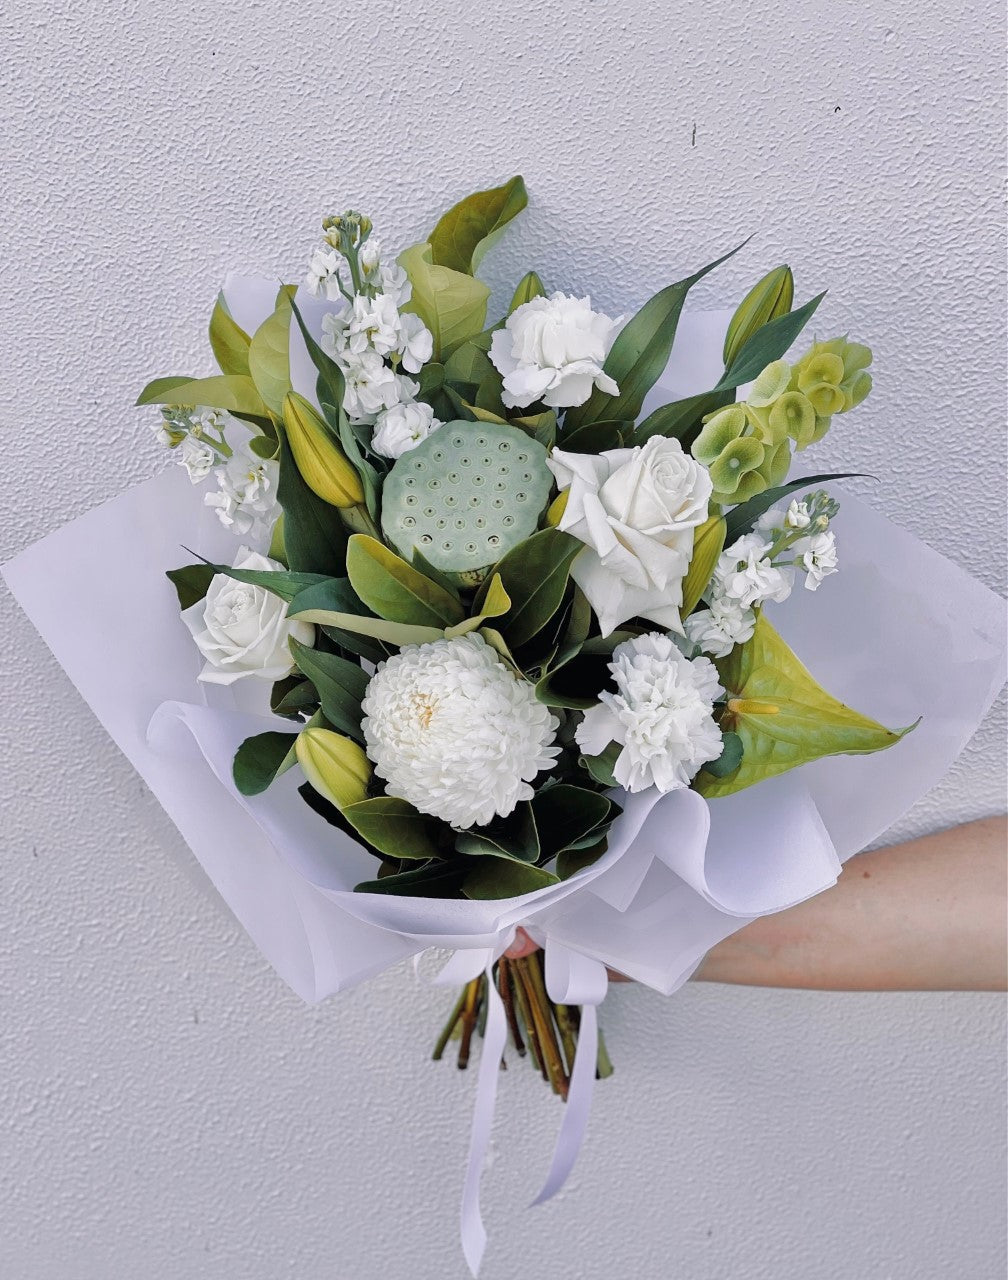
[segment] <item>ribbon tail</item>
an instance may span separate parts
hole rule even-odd
[[[535,1207],[552,1198],[563,1186],[574,1166],[585,1137],[596,1077],[598,1036],[596,1005],[587,1004],[582,1007],[577,1047],[567,1101],[550,1168],[543,1187],[532,1203]]]
[[[494,982],[491,962],[486,965],[487,987],[487,1018],[481,1053],[476,1097],[461,1209],[461,1240],[464,1255],[473,1277],[478,1275],[487,1241],[487,1236],[480,1209],[480,1178],[491,1134],[500,1068],[506,1041],[507,1027],[503,1004]]]

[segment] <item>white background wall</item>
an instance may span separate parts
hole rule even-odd
[[[298,277],[322,214],[353,204],[370,212],[390,243],[406,243],[461,193],[523,171],[532,208],[486,264],[500,288],[534,265],[551,285],[590,291],[605,307],[625,307],[755,231],[754,245],[697,291],[699,304],[730,303],[770,264],[789,259],[803,297],[830,285],[820,327],[865,338],[876,349],[876,394],[837,425],[815,461],[879,475],[875,501],[906,526],[997,587],[1003,558],[1003,258],[1001,206],[1003,6],[924,0],[695,5],[644,0],[515,0],[511,3],[386,2],[9,0],[1,19],[0,398],[4,445],[1,559],[165,464],[131,402],[148,375],[209,369],[202,331],[217,284],[230,267]],[[425,1060],[447,999],[402,970],[316,1009],[300,1006],[196,881],[176,831],[101,731],[9,597],[3,595],[3,888],[0,923],[0,1274],[13,1280],[437,1280],[465,1275],[456,1240],[457,1204],[475,1076]],[[525,1070],[505,1075],[486,1194],[492,1243],[484,1275],[622,1280],[991,1280],[1003,1274],[1003,1002],[984,995],[833,996],[695,987],[667,1002],[644,990],[616,990],[603,1012],[618,1074],[599,1090],[587,1149],[565,1195],[534,1214],[523,1210],[546,1164],[559,1109]],[[891,836],[920,832],[1003,809],[1003,715],[991,717],[950,776]]]

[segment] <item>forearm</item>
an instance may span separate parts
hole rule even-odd
[[[712,949],[695,976],[700,980],[762,986],[840,990],[1004,990],[1006,985],[1005,911],[1006,895],[1006,819],[994,817],[853,858],[848,862],[835,887],[787,911],[759,919]]]

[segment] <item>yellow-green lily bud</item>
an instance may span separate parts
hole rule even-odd
[[[339,508],[355,507],[364,502],[364,495],[360,478],[332,437],[326,425],[310,402],[296,392],[289,392],[283,401],[283,423],[288,443],[301,476],[312,491],[325,501]]]
[[[753,383],[746,401],[748,405],[757,408],[768,407],[789,390],[792,376],[792,368],[788,361],[780,359],[766,366]]]
[[[295,742],[295,755],[308,781],[315,790],[332,804],[341,809],[365,799],[372,772],[371,765],[364,751],[357,743],[331,730],[314,727],[302,730]]]
[[[793,301],[794,286],[792,273],[788,265],[782,265],[768,273],[753,287],[740,304],[733,317],[726,334],[723,357],[725,366],[730,367],[744,345],[758,330],[770,321],[790,312]]]

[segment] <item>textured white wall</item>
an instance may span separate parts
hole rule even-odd
[[[406,242],[459,194],[522,170],[533,206],[486,265],[500,288],[534,265],[555,285],[591,290],[606,306],[627,305],[755,231],[756,244],[698,290],[697,303],[729,303],[766,266],[788,257],[803,296],[832,285],[821,326],[871,341],[879,373],[871,403],[837,425],[816,461],[878,474],[877,503],[909,528],[1000,587],[1003,413],[1003,284],[1000,204],[1002,5],[919,0],[674,3],[646,0],[370,3],[8,1],[0,26],[2,124],[0,394],[4,449],[1,558],[164,465],[129,404],[149,374],[207,369],[202,331],[216,285],[230,267],[297,276],[323,213],[352,203],[371,212],[389,242]],[[463,1275],[455,1215],[475,1076],[425,1061],[446,998],[400,971],[318,1008],[301,1008],[194,880],[180,839],[4,595],[3,896],[0,906],[0,1273],[12,1280],[439,1280]],[[503,1077],[493,1165],[485,1181],[492,1245],[484,1275],[652,1280],[985,1280],[1003,1275],[1003,1002],[986,996],[835,996],[694,987],[668,1002],[644,990],[615,991],[603,1013],[618,1075],[598,1090],[588,1148],[561,1201],[530,1214],[522,1210],[546,1164],[558,1108],[524,1069]],[[947,781],[893,835],[929,830],[1003,809],[1003,717],[992,716]]]

